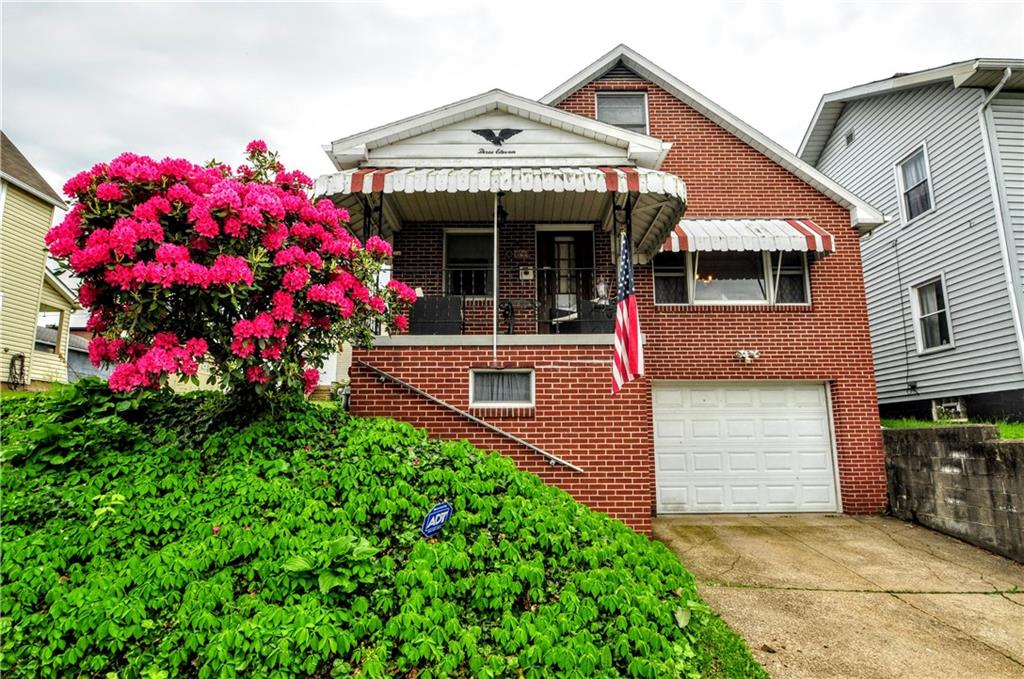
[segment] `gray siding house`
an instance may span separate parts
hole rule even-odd
[[[798,151],[800,157],[887,215],[889,221],[861,240],[879,400],[883,416],[1001,418],[1024,419],[1024,104],[1024,60],[979,59],[885,79],[824,95]]]

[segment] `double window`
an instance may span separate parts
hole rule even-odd
[[[470,372],[470,407],[533,407],[535,400],[535,375],[532,369],[506,369],[504,370],[474,370]]]
[[[926,150],[923,146],[897,165],[897,183],[900,195],[900,206],[903,217],[905,223],[930,210],[934,204]]]
[[[912,288],[912,301],[919,354],[953,346],[953,339],[943,277],[940,276]]]
[[[809,291],[806,252],[717,252],[677,253],[665,252],[657,255],[653,260],[655,304],[805,304],[809,302]]]
[[[646,93],[640,92],[599,92],[596,96],[596,116],[599,121],[611,124],[633,132],[648,134],[647,103]]]

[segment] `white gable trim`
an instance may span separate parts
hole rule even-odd
[[[850,211],[852,225],[862,232],[870,231],[884,222],[885,218],[881,213],[768,137],[627,46],[619,45],[541,98],[541,103],[554,106],[575,91],[610,69],[618,60],[642,77],[658,85],[816,189]]]
[[[563,129],[596,141],[626,149],[627,158],[643,168],[658,169],[671,147],[669,143],[589,118],[580,116],[496,89],[488,92],[326,144],[323,148],[338,170],[350,169],[366,161],[368,151],[496,110]]]

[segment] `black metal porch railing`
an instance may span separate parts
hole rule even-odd
[[[498,268],[498,332],[505,334],[599,334],[612,332],[614,320],[614,290],[610,280],[613,272],[585,268],[514,266],[503,266]],[[487,335],[493,331],[494,270],[481,267],[439,268],[398,266],[384,274],[402,281],[417,290],[420,298],[411,311],[409,333],[419,335]]]

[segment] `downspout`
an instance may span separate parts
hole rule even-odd
[[[1008,67],[1004,71],[1003,77],[997,85],[986,98],[981,106],[981,110],[984,111],[995,97],[999,94],[1012,75],[1012,68]]]
[[[996,159],[992,136],[989,131],[988,118],[987,114],[991,103],[1002,90],[1012,75],[1013,69],[1007,66],[1000,81],[986,97],[978,110],[978,115],[995,215],[1003,264],[1004,274],[1010,299],[1011,315],[1013,319],[1022,366],[1024,366],[1024,325],[1021,307],[1024,303],[1015,283],[1015,274],[1012,268],[1009,255],[1010,247],[1004,215],[1005,198],[1001,193],[995,165]]]

